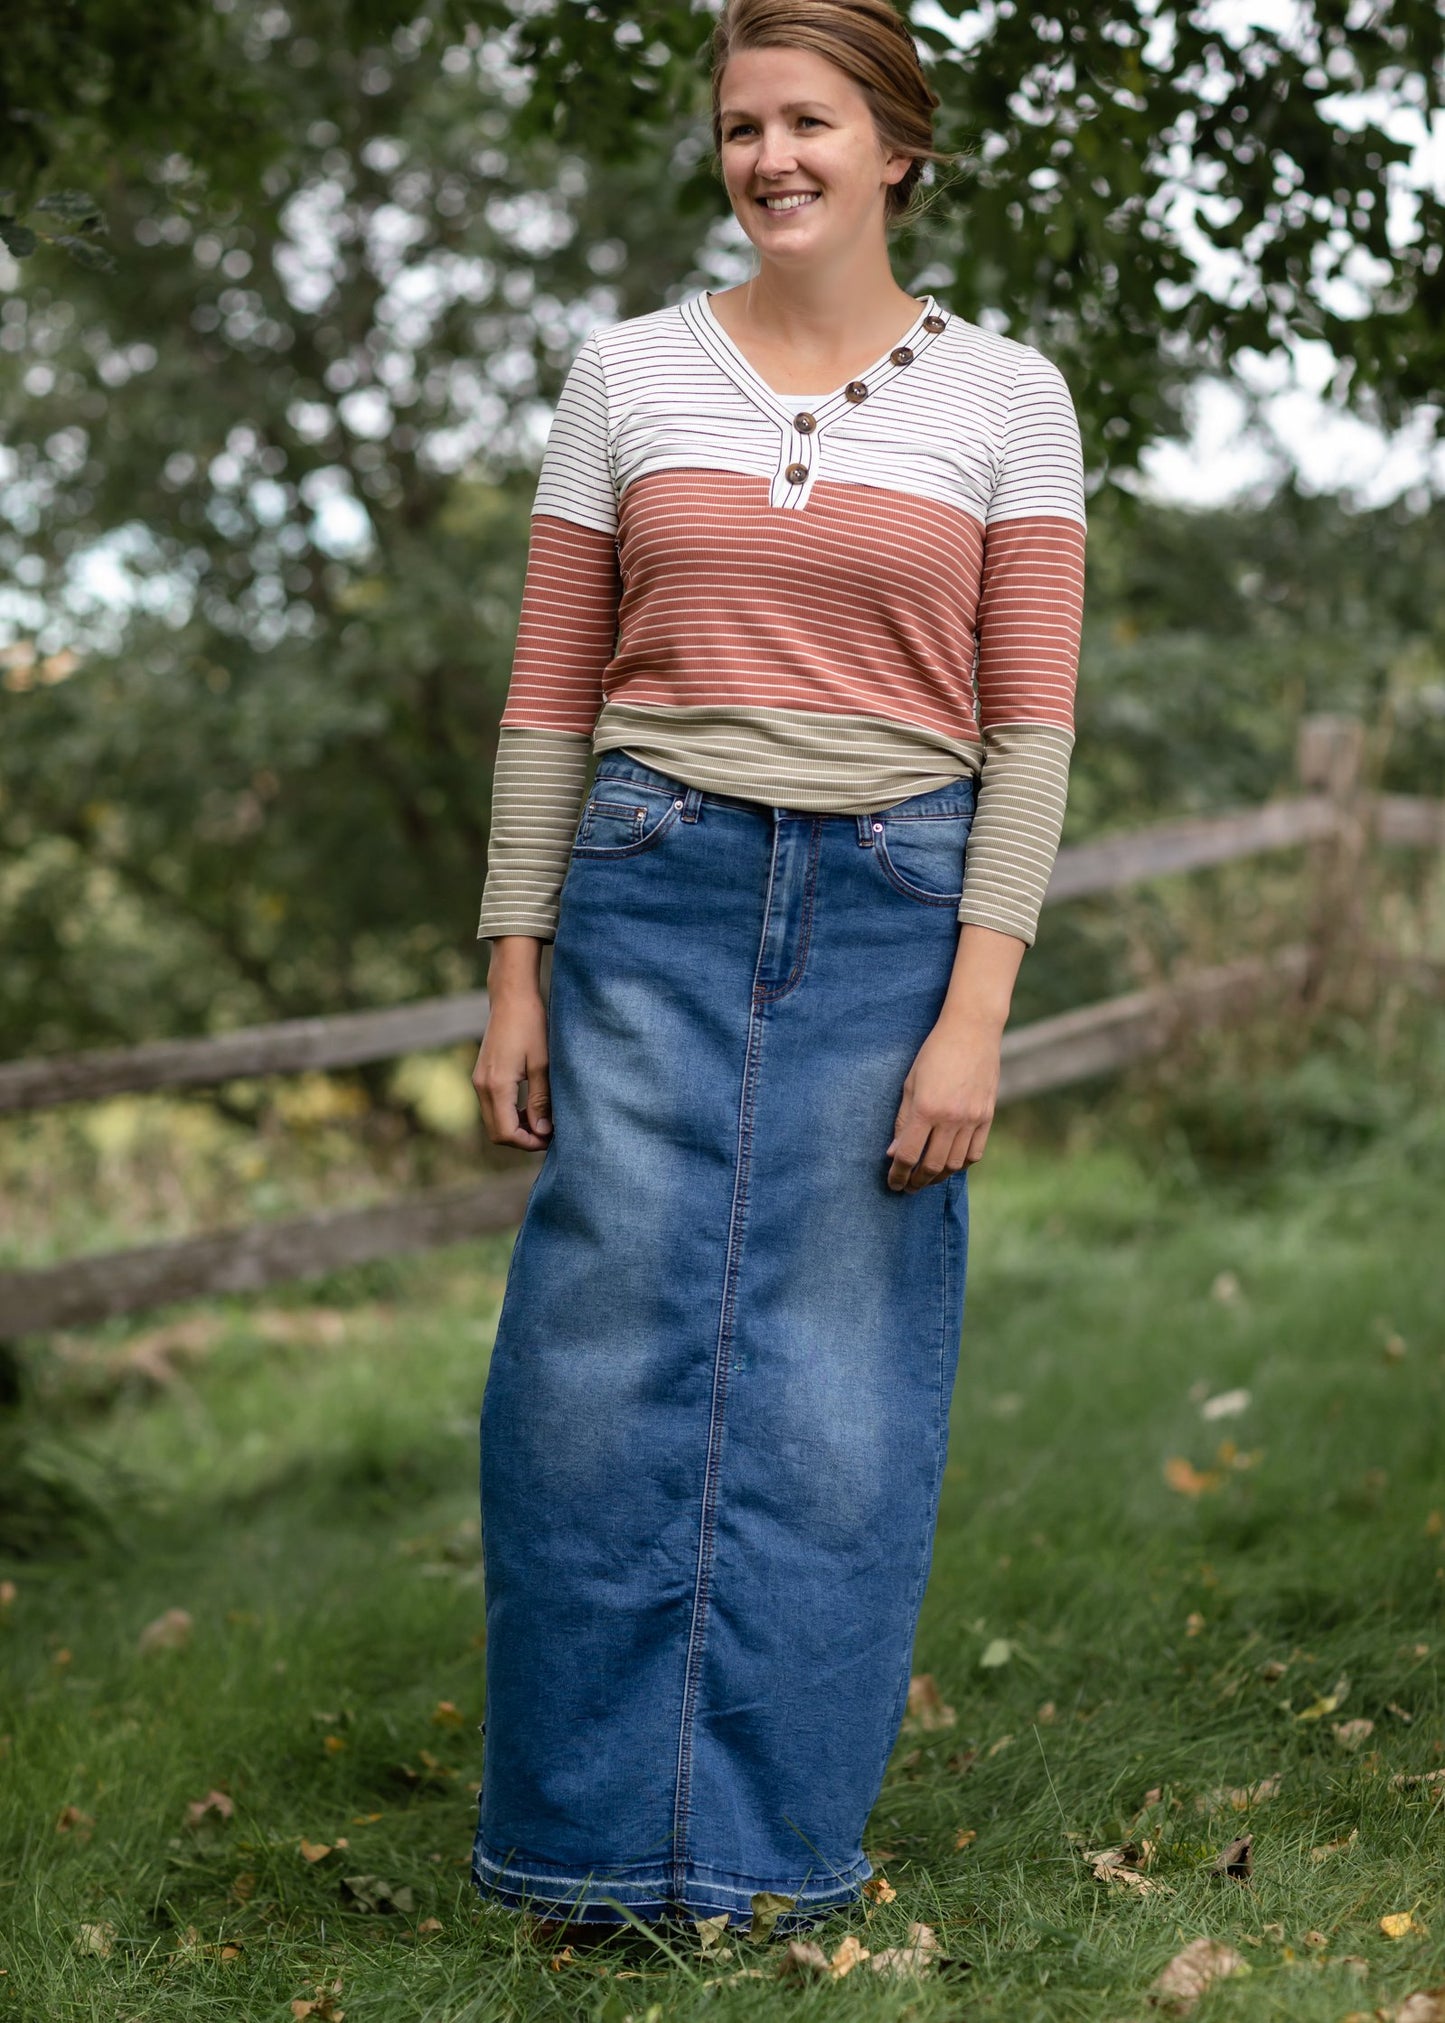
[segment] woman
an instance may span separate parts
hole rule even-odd
[[[910,1649],[930,1558],[962,1319],[969,1168],[986,1147],[1011,988],[1034,926],[1062,823],[1082,599],[1083,501],[1078,429],[1063,377],[1041,354],[900,289],[886,247],[932,150],[932,95],[909,33],[886,0],[731,0],[715,31],[714,133],[730,203],[759,256],[752,281],[598,329],[580,349],[559,403],[538,486],[514,668],[502,725],[480,934],[490,938],[490,1018],[474,1079],[492,1141],[546,1152],[513,1251],[481,1420],[488,1694],[474,1881],[487,1898],[580,1924],[748,1914],[758,1892],[788,1899],[781,1933],[857,1898],[871,1870],[860,1840],[906,1705]],[[555,939],[549,1003],[539,993],[540,949]]]

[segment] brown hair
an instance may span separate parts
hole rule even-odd
[[[926,79],[915,40],[891,0],[727,0],[711,37],[713,145],[720,162],[722,142],[720,94],[723,71],[732,56],[744,50],[774,47],[804,48],[825,57],[859,85],[868,99],[879,141],[886,152],[914,156],[903,177],[886,191],[885,223],[891,227],[922,207],[913,202],[925,161],[953,161],[933,146],[933,115],[941,101]]]

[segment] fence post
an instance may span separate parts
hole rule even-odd
[[[1363,947],[1364,899],[1362,879],[1369,828],[1369,804],[1364,792],[1365,726],[1361,720],[1341,713],[1316,713],[1300,720],[1296,749],[1296,775],[1302,791],[1326,796],[1334,806],[1334,833],[1309,849],[1308,935],[1311,959],[1302,994],[1307,1003],[1318,1004],[1334,980],[1343,982],[1350,973],[1349,954]]]

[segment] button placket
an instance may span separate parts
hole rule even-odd
[[[860,379],[852,380],[816,410],[794,409],[757,375],[732,345],[723,343],[710,326],[709,314],[690,303],[684,305],[684,316],[719,365],[780,428],[779,459],[770,488],[770,502],[775,509],[800,510],[806,507],[820,469],[823,431],[832,423],[866,401],[872,392],[912,364],[946,327],[947,318],[931,307],[912,328],[914,342],[897,345]]]

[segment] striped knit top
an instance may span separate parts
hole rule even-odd
[[[856,379],[820,396],[780,395],[757,374],[702,295],[594,331],[577,353],[556,408],[535,496],[516,648],[500,731],[479,935],[553,935],[591,753],[616,747],[688,784],[777,807],[867,813],[970,774],[980,783],[957,917],[1032,941],[1063,821],[1082,613],[1085,525],[1080,430],[1062,373],[1037,350],[940,309],[930,294],[905,337]]]

